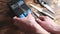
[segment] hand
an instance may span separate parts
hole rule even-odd
[[[60,33],[60,26],[57,25],[53,20],[46,16],[40,16],[38,20],[37,18],[36,20],[43,28],[52,33]]]
[[[30,34],[34,33],[35,34],[50,34],[40,26],[35,20],[35,19],[31,14],[30,12],[27,17],[23,18],[14,17],[14,24],[19,27],[20,30],[24,32],[26,32]]]

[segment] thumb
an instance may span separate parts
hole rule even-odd
[[[16,22],[23,22],[25,20],[23,18],[19,18],[15,16],[14,18],[13,16],[13,21]]]

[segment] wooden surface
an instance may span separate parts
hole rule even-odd
[[[58,24],[60,25],[60,0],[43,0],[48,3],[48,5],[52,8],[53,11],[55,11],[55,14],[52,14],[50,13],[52,15],[55,17],[55,20],[54,21]],[[34,0],[24,0],[26,3],[30,7],[30,9],[35,12],[37,12],[37,10],[31,7],[31,8],[29,4],[34,4],[35,6],[40,7],[41,9],[45,10],[45,8],[41,7],[39,4],[34,3]],[[49,12],[48,13],[49,13]]]

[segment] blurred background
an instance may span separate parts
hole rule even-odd
[[[13,25],[13,21],[11,17],[15,16],[14,15],[13,12],[10,11],[7,5],[7,2],[10,2],[12,0],[0,0],[0,34],[10,34],[8,33],[15,34],[24,34],[20,32],[22,31],[17,30],[16,26]],[[53,16],[57,19],[53,21],[57,22],[56,23],[60,25],[60,0],[42,0],[45,2],[53,9],[54,12],[55,10],[55,14]],[[38,11],[34,9],[29,6],[30,3],[31,5],[31,3],[43,9],[39,4],[34,3],[34,0],[24,0],[27,5],[33,10],[31,11]]]

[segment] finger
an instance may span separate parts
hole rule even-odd
[[[45,21],[46,17],[47,16],[39,16],[38,18],[43,21]]]
[[[44,26],[45,22],[39,19],[36,19],[37,23],[42,26]]]
[[[36,20],[38,23],[43,22],[41,20],[37,18]]]
[[[43,24],[44,26],[45,22],[39,19],[36,19],[37,23],[42,26]]]
[[[20,18],[19,18],[15,16],[15,17],[12,18],[15,19],[20,20]]]
[[[15,16],[14,18],[13,16],[13,20],[16,22],[22,22],[26,19],[20,18],[19,18]]]

